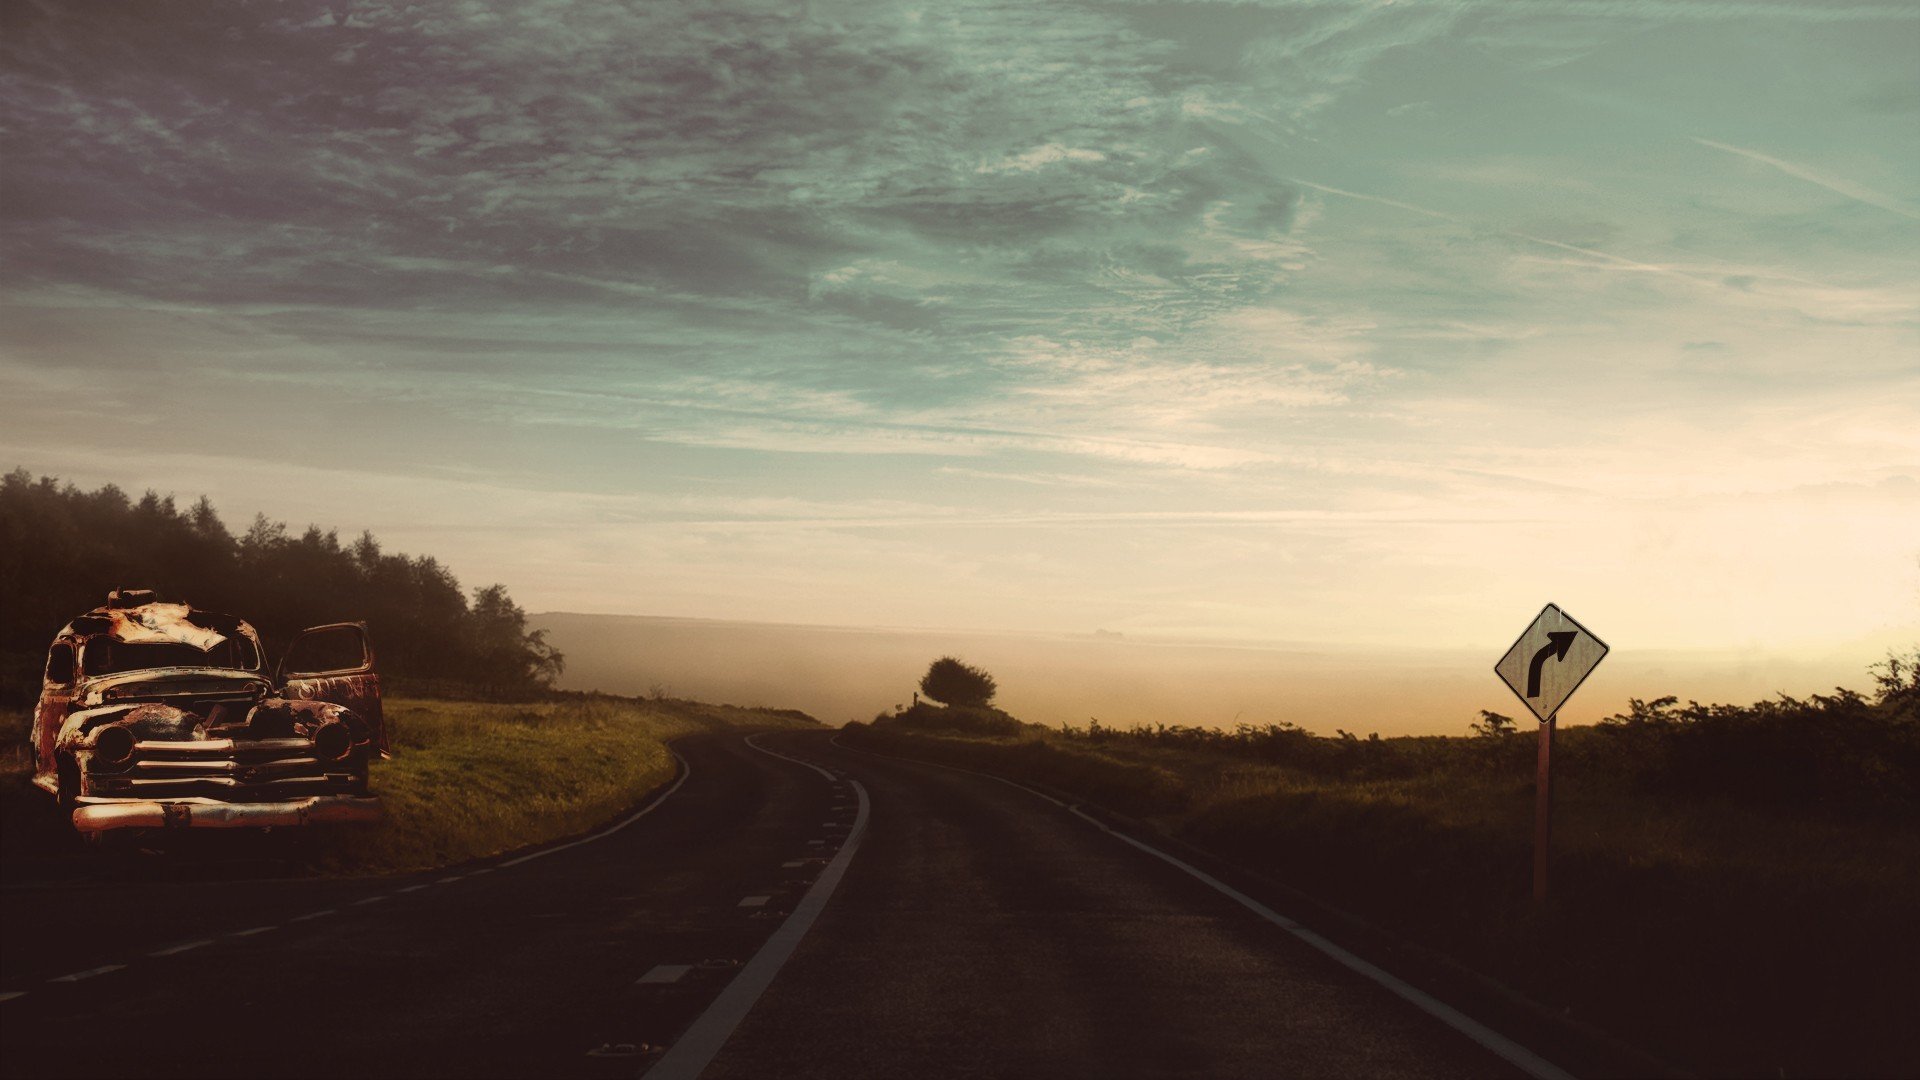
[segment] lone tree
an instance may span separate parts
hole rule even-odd
[[[1513,733],[1516,729],[1516,722],[1510,717],[1487,710],[1480,710],[1481,722],[1470,724],[1470,729],[1476,736],[1484,738],[1494,738]]]
[[[920,682],[920,690],[926,697],[951,706],[985,706],[992,700],[997,689],[996,681],[986,671],[969,665],[948,655],[934,661]]]

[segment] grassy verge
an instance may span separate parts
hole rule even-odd
[[[624,811],[646,792],[668,781],[676,769],[665,742],[679,736],[704,731],[798,726],[804,723],[789,714],[679,701],[643,701],[606,697],[584,697],[532,704],[497,704],[414,699],[392,699],[386,705],[395,757],[374,766],[373,785],[387,811],[387,821],[370,827],[330,833],[321,865],[334,871],[363,873],[441,866],[587,831]]]
[[[999,718],[981,724],[929,712],[851,728],[846,737],[855,745],[980,769],[1066,791],[1350,911],[1499,979],[1553,1008],[1706,1075],[1920,1075],[1920,1044],[1904,1034],[1920,1001],[1911,974],[1920,968],[1920,936],[1911,932],[1913,912],[1920,909],[1920,833],[1911,815],[1841,806],[1786,806],[1648,792],[1600,766],[1614,749],[1596,728],[1564,732],[1556,814],[1555,898],[1542,907],[1529,901],[1532,811],[1531,736],[1482,739],[1320,740],[1312,755],[1419,761],[1415,768],[1327,770],[1251,760],[1244,754],[1063,733],[1028,725],[1009,733]]]
[[[395,756],[374,766],[373,785],[388,813],[382,824],[317,831],[310,855],[317,870],[333,873],[377,873],[444,866],[584,832],[611,819],[672,776],[675,767],[665,742],[679,736],[704,731],[810,726],[799,714],[685,702],[582,696],[528,704],[500,704],[399,698],[385,703]],[[30,789],[24,714],[0,717],[7,752],[0,775],[0,798],[7,806],[5,847],[10,855],[50,850],[66,842],[40,792]]]

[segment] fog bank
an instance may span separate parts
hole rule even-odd
[[[1001,687],[997,703],[1021,719],[1042,723],[1158,723],[1221,726],[1290,722],[1321,733],[1462,734],[1481,708],[1525,718],[1527,710],[1495,678],[1491,667],[1508,642],[1490,642],[1485,650],[1331,649],[1240,647],[1145,642],[1112,636],[1074,636],[787,625],[661,617],[549,613],[531,617],[568,659],[562,688],[638,695],[661,690],[673,696],[744,705],[797,708],[836,726],[908,703],[930,660],[949,653],[992,672]],[[1802,696],[1842,686],[1867,689],[1867,666],[1884,656],[1886,645],[1868,643],[1819,655],[1794,657],[1759,651],[1636,651],[1617,645],[1562,713],[1563,723],[1587,723],[1627,708],[1628,698],[1673,694],[1685,699],[1746,703],[1782,692]]]

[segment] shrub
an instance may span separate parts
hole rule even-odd
[[[920,691],[932,700],[953,706],[983,707],[991,703],[998,686],[990,674],[948,655],[934,661],[920,682]]]
[[[874,726],[989,736],[1011,736],[1021,734],[1024,725],[1012,716],[988,706],[958,706],[942,707],[925,703],[919,703],[896,714],[881,714],[875,718]]]

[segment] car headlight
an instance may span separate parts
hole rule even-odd
[[[326,762],[336,762],[345,759],[351,752],[354,739],[346,724],[336,720],[326,722],[313,732],[311,740],[316,758]]]
[[[108,726],[95,732],[92,744],[92,759],[95,763],[110,767],[120,767],[132,759],[136,741],[133,733],[123,726]]]

